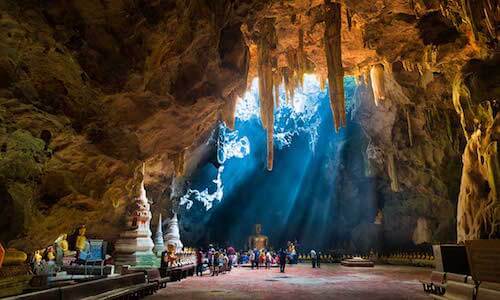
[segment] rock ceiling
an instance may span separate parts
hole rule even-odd
[[[146,189],[156,211],[170,207],[171,178],[186,175],[211,152],[201,146],[220,119],[233,125],[235,104],[253,77],[261,74],[262,122],[271,137],[275,82],[285,82],[290,99],[305,73],[316,73],[322,82],[329,78],[332,108],[336,121],[331,130],[343,125],[345,116],[340,80],[343,74],[358,76],[357,104],[352,114],[362,125],[370,141],[366,151],[367,163],[372,174],[381,178],[380,192],[385,198],[386,228],[402,239],[407,235],[404,228],[413,228],[420,217],[430,221],[434,241],[450,240],[457,231],[459,239],[498,235],[500,212],[497,193],[500,175],[497,150],[499,132],[498,1],[446,0],[342,1],[338,4],[320,0],[274,1],[243,0],[139,1],[126,0],[18,1],[2,0],[0,4],[0,187],[3,205],[0,209],[0,239],[24,249],[44,246],[62,232],[68,232],[78,223],[86,223],[90,233],[107,239],[116,239],[127,205],[136,194],[142,162],[146,162]],[[272,169],[271,151],[267,168]],[[455,216],[458,205],[458,226]]]

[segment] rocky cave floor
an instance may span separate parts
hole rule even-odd
[[[423,291],[419,280],[428,279],[431,270],[426,268],[399,266],[376,266],[372,268],[350,268],[337,265],[322,265],[321,269],[312,269],[308,263],[291,266],[287,265],[286,274],[279,273],[279,268],[252,270],[248,268],[234,268],[231,272],[215,277],[207,275],[200,277],[191,277],[181,282],[169,283],[166,289],[161,290],[156,294],[145,299],[291,299],[339,299],[429,299]]]

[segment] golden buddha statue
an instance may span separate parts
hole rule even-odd
[[[261,234],[262,229],[262,225],[260,224],[255,224],[255,234],[249,237],[248,240],[248,245],[249,249],[257,249],[259,250],[264,249],[268,247],[268,237],[264,235]]]
[[[53,246],[49,246],[46,250],[46,256],[49,262],[50,261],[54,261],[56,257],[55,258],[54,248]]]
[[[69,245],[67,239],[67,234],[62,234],[56,241],[57,245],[65,252],[69,251]]]
[[[174,244],[167,244],[167,254],[164,258],[164,261],[168,264],[166,265],[172,267],[177,260],[176,249],[176,245]]]
[[[77,235],[75,246],[76,250],[81,251],[79,252],[85,251],[88,245],[88,241],[86,237],[86,229],[85,225],[81,225],[78,230],[78,237]]]
[[[36,265],[37,263],[37,265],[41,263],[42,259],[42,255],[40,254],[40,250],[36,250],[34,254],[34,261]]]
[[[3,265],[5,266],[20,265],[24,263],[27,259],[27,255],[25,252],[18,250],[14,248],[9,248],[5,250],[5,252],[3,260]]]

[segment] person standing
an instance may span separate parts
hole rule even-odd
[[[279,255],[280,272],[283,273],[285,272],[285,268],[287,255],[286,251],[285,251],[282,249],[280,249],[279,253],[278,257]]]
[[[213,258],[215,251],[215,250],[212,245],[209,245],[209,249],[207,253],[208,265],[209,270],[212,270],[213,272]]]
[[[254,260],[256,269],[259,269],[260,252],[259,250],[255,248],[254,251],[255,258]]]
[[[272,256],[270,252],[271,251],[267,251],[266,253],[265,262],[266,269],[270,269],[272,261]]]
[[[316,268],[317,256],[317,254],[315,250],[313,248],[310,252],[311,262],[312,264],[312,268]]]
[[[196,276],[202,276],[203,270],[203,253],[201,248],[199,248],[196,254],[196,264],[197,262],[196,269]]]
[[[220,265],[219,267],[220,261],[220,255],[218,251],[216,251],[213,255],[213,261],[212,266],[213,264],[213,269],[212,276],[219,275],[219,273]]]
[[[254,269],[255,259],[255,255],[254,251],[250,250],[249,256],[249,260],[251,265],[251,269]]]
[[[318,251],[317,256],[317,260],[316,264],[317,268],[320,268],[321,263],[321,259],[322,253],[321,251]]]

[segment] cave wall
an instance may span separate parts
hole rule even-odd
[[[233,7],[224,2],[200,1],[74,1],[0,1],[0,121],[0,160],[1,220],[0,241],[28,251],[50,244],[60,233],[69,232],[79,223],[86,223],[90,236],[114,240],[121,229],[128,204],[137,192],[136,187],[142,176],[139,171],[142,162],[146,162],[145,184],[154,208],[168,215],[170,206],[169,187],[174,171],[183,172],[185,161],[180,159],[209,134],[229,102],[245,89],[248,64],[248,51],[239,26],[253,3]]]

